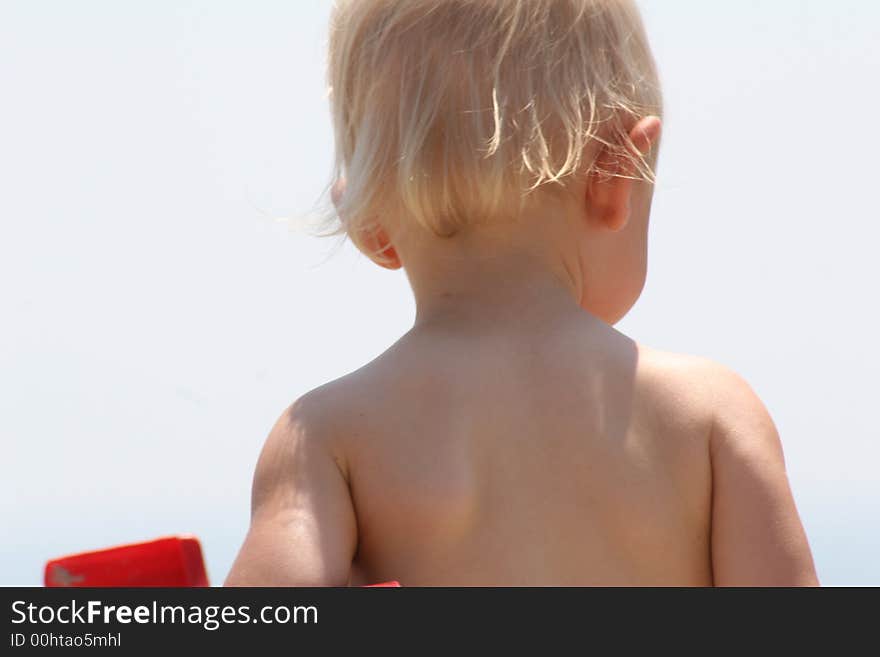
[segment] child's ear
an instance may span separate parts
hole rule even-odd
[[[359,232],[358,248],[378,266],[391,270],[398,270],[402,268],[402,262],[386,231],[380,227],[372,227]]]
[[[339,204],[344,193],[346,186],[346,181],[344,177],[340,177],[334,184],[331,189],[331,198],[334,205],[338,210]]]
[[[359,238],[356,242],[359,249],[376,264],[384,268],[392,270],[398,270],[403,267],[401,260],[385,230],[380,227],[372,227],[359,231]],[[330,191],[333,204],[338,207],[346,186],[345,178],[339,178]]]
[[[587,183],[586,198],[588,215],[608,230],[616,232],[623,230],[629,222],[631,211],[631,200],[633,188],[639,173],[628,157],[621,160],[620,156],[603,147],[596,161],[596,170],[590,173]],[[657,116],[649,116],[638,122],[629,135],[636,156],[646,157],[659,139],[662,129],[662,122]]]

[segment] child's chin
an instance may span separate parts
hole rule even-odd
[[[588,301],[582,302],[581,306],[585,310],[606,323],[613,326],[623,320],[630,312],[640,297],[644,286],[643,285],[629,294],[613,298],[606,298],[603,303],[591,303]]]

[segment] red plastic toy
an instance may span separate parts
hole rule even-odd
[[[83,553],[49,561],[45,568],[45,587],[205,587],[209,585],[200,544],[197,538],[190,536],[177,536]]]

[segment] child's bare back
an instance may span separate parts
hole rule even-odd
[[[537,331],[511,330],[469,338],[414,330],[390,353],[336,388],[337,400],[369,397],[356,413],[344,413],[352,424],[341,435],[350,436],[340,451],[347,459],[353,506],[357,509],[359,545],[354,560],[353,584],[397,579],[412,585],[552,585],[711,584],[710,541],[711,472],[708,451],[710,416],[704,393],[689,380],[686,364],[676,369],[618,333],[582,318]]]
[[[304,395],[283,414],[271,432],[255,472],[251,529],[226,583],[257,585],[356,585],[392,580],[411,585],[815,585],[813,562],[787,480],[779,436],[762,402],[739,375],[706,359],[665,353],[638,344],[613,328],[637,301],[645,283],[653,172],[661,129],[659,88],[638,14],[629,0],[382,1],[339,1],[330,50],[341,171],[333,194],[345,230],[359,248],[382,267],[406,270],[418,309],[413,328],[379,358],[349,375]],[[593,101],[593,115],[574,112],[559,96],[569,86],[572,102]],[[553,129],[556,139],[534,139]]]
[[[620,585],[815,584],[812,563],[786,481],[778,439],[763,406],[738,376],[704,359],[664,353],[638,345],[616,331],[584,315],[537,331],[531,326],[462,337],[439,329],[413,330],[380,358],[349,376],[309,393],[280,418],[262,457],[255,492],[256,509],[250,558],[238,563],[231,582],[301,585],[365,584],[396,579],[408,585]]]

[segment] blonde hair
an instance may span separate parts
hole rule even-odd
[[[662,112],[662,99],[655,67],[639,12],[632,0],[337,0],[332,15],[329,47],[328,78],[336,151],[333,186],[345,180],[345,191],[337,201],[336,232],[344,232],[361,247],[364,233],[391,220],[412,220],[440,236],[451,236],[467,225],[520,214],[526,198],[549,188],[563,189],[570,175],[597,169],[599,144],[614,156],[630,161],[639,178],[653,180],[652,166],[632,146],[628,134],[637,119]]]

